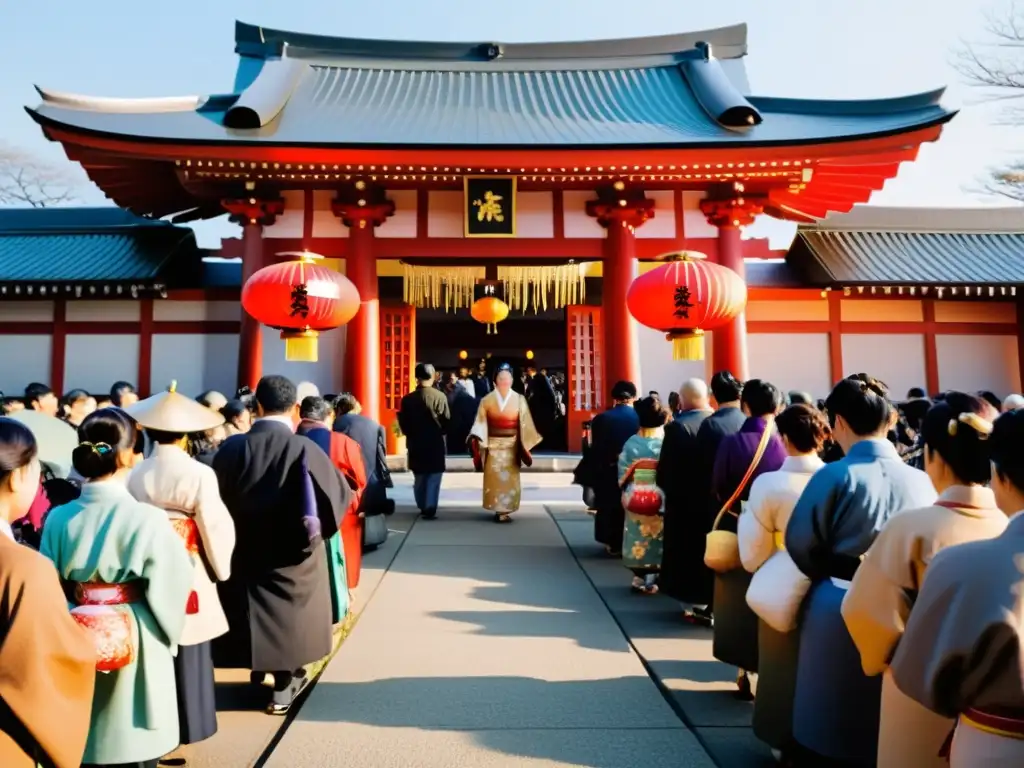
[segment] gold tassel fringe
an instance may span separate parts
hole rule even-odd
[[[498,280],[503,283],[505,300],[511,310],[519,309],[524,314],[531,305],[535,313],[548,309],[549,297],[553,300],[553,309],[560,309],[566,306],[584,303],[586,298],[584,264],[570,263],[556,266],[498,267],[497,274]],[[486,273],[483,267],[426,267],[403,264],[403,301],[419,308],[443,309],[447,312],[472,307],[474,288],[478,280],[484,279]]]
[[[669,334],[666,338],[672,342],[673,350],[673,361],[701,361],[705,359],[704,333],[698,330],[691,334],[681,335]]]
[[[282,332],[281,337],[285,342],[285,360],[292,362],[318,362],[318,332],[310,330],[295,332]]]

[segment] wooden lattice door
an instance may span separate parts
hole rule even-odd
[[[580,452],[582,445],[582,425],[603,410],[604,395],[602,314],[599,307],[574,305],[567,307],[567,395],[568,446],[571,452]]]
[[[415,324],[415,307],[407,305],[382,306],[380,308],[380,326],[382,378],[381,423],[386,429],[388,454],[397,453],[398,441],[392,429],[402,397],[409,392],[413,385],[414,371],[416,357]]]

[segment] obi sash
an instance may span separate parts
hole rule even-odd
[[[518,437],[519,431],[518,412],[515,417],[511,418],[488,415],[487,418],[488,436],[498,438],[513,438]]]
[[[1024,741],[1024,711],[1018,710],[1003,710],[985,711],[978,709],[971,708],[960,714],[958,723],[995,736]],[[951,747],[955,732],[955,726],[947,738],[938,756],[949,758]]]
[[[128,611],[119,611],[116,607],[145,601],[144,581],[136,580],[117,584],[109,584],[97,582],[64,582],[64,588],[69,600],[77,606],[71,610],[71,616],[87,633],[93,643],[97,658],[96,669],[100,672],[113,672],[130,664],[136,657],[133,634],[133,614]]]
[[[193,517],[182,514],[182,516],[169,518],[172,527],[183,543],[190,556],[195,557],[200,554],[199,537],[198,527]],[[198,593],[194,590],[191,591],[186,604],[186,615],[192,615],[198,614],[199,610]]]

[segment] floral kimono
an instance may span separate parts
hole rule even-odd
[[[664,437],[664,427],[650,429],[642,429],[626,441],[618,460],[618,482],[623,491],[623,505],[625,512],[625,522],[623,531],[622,558],[623,564],[632,570],[636,576],[645,576],[659,570],[661,566],[663,543],[663,496],[657,487],[654,476]]]

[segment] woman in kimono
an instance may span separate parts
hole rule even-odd
[[[10,522],[25,515],[32,502],[40,474],[36,440],[27,427],[9,418],[0,418],[0,594],[5,595],[0,612],[0,722],[0,764],[6,768],[37,768],[38,764],[58,768],[79,768],[86,744],[95,677],[96,655],[90,639],[69,614],[61,586],[50,561],[32,550],[15,542]]]
[[[865,553],[886,521],[899,511],[931,505],[937,497],[927,474],[905,464],[886,437],[895,414],[884,384],[862,373],[838,382],[825,403],[834,438],[844,452],[843,458],[822,468],[811,478],[795,507],[785,530],[785,547],[795,565],[813,582],[802,607],[792,734],[801,751],[810,752],[809,760],[829,759],[854,765],[874,765],[876,759],[881,680],[863,675],[860,657],[841,617],[841,603]]]
[[[185,624],[174,661],[180,741],[183,746],[210,738],[217,730],[211,640],[228,632],[228,624],[220,602],[215,582],[228,580],[235,541],[234,524],[220,496],[216,475],[210,467],[191,458],[188,452],[188,433],[204,432],[219,425],[223,420],[217,413],[176,392],[174,382],[169,389],[125,409],[145,431],[154,448],[152,455],[137,466],[128,479],[127,489],[137,500],[164,510],[170,526],[180,537],[192,561],[192,580]]]
[[[173,657],[185,623],[186,604],[192,588],[192,561],[161,509],[136,501],[126,489],[126,477],[142,457],[143,438],[134,421],[118,408],[97,410],[84,420],[78,431],[82,442],[73,453],[73,466],[86,481],[79,499],[50,511],[43,532],[40,552],[52,560],[74,605],[85,607],[110,606],[130,624],[128,643],[119,643],[120,656],[99,661],[116,662],[114,671],[97,671],[91,721],[83,767],[109,766],[155,768],[158,759],[171,751],[180,743],[176,698],[170,694],[175,685]]]
[[[631,589],[647,594],[655,594],[658,590],[656,580],[662,558],[663,496],[656,483],[658,460],[664,438],[664,427],[669,415],[657,396],[650,396],[634,402],[640,425],[638,432],[627,440],[618,459],[618,482],[623,491],[622,496],[625,518],[622,546],[623,563],[634,575]]]
[[[741,506],[748,498],[752,482],[762,474],[778,470],[785,462],[786,452],[773,424],[774,420],[784,401],[781,391],[769,382],[756,379],[744,383],[740,402],[742,411],[747,417],[739,432],[724,437],[717,448],[711,481],[712,496],[719,510],[717,530],[736,531]],[[738,668],[737,685],[741,699],[752,698],[752,689],[748,674],[758,671],[758,619],[746,603],[746,593],[752,577],[738,562],[737,567],[725,573],[716,573],[714,581],[714,626],[713,653],[715,658]]]
[[[993,491],[987,487],[991,475],[988,441],[997,412],[987,401],[956,391],[928,411],[920,430],[923,443],[925,469],[940,497],[934,506],[900,512],[885,525],[858,569],[841,608],[844,621],[860,653],[864,673],[874,676],[883,674],[878,755],[878,768],[940,768],[947,763],[938,754],[954,723],[931,712],[898,691],[887,669],[931,560],[943,548],[968,541],[993,538],[1006,529],[1006,516],[997,508]]]
[[[784,549],[785,530],[791,514],[801,494],[813,475],[824,465],[818,454],[831,436],[825,415],[810,405],[791,405],[777,417],[775,424],[787,454],[779,470],[762,474],[752,483],[747,504],[738,521],[738,532],[740,555],[744,568],[753,575],[749,592],[761,589],[777,596],[780,606],[792,613],[793,630],[784,632],[772,627],[761,617],[758,622],[758,652],[759,672],[753,719],[754,735],[770,746],[778,759],[789,746],[792,739],[792,716],[799,634],[795,629],[796,617],[806,586],[806,578],[796,570]],[[772,567],[763,568],[772,559]]]
[[[483,508],[494,513],[496,523],[511,523],[511,514],[518,510],[521,498],[520,465],[530,466],[532,462],[531,450],[542,440],[535,427],[525,397],[512,391],[512,369],[507,363],[498,367],[495,379],[496,389],[481,400],[474,425],[470,432],[470,441],[475,466],[483,471]]]
[[[1024,460],[1024,411],[1013,411],[998,417],[988,443],[992,468],[991,484],[997,506],[1010,518],[1006,529],[998,536],[948,547],[933,558],[891,664],[892,679],[899,691],[939,716],[958,719],[949,754],[951,768],[1007,768],[1024,765],[1024,608]]]

